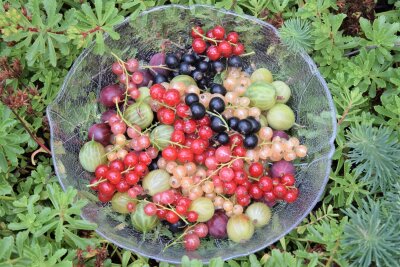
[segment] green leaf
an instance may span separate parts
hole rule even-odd
[[[0,259],[2,259],[6,260],[10,258],[12,250],[14,246],[14,239],[12,236],[8,236],[1,239],[0,240]]]
[[[214,258],[210,260],[210,262],[208,266],[211,267],[222,267],[224,266],[224,262],[219,256],[218,258]]]
[[[127,267],[128,264],[131,256],[131,252],[126,250],[126,251],[123,252],[122,257],[122,261],[121,263],[122,267]]]

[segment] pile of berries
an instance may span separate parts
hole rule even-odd
[[[225,33],[224,27],[216,26],[205,33],[201,27],[197,26],[191,29],[193,52],[186,51],[173,54],[157,53],[146,67],[133,57],[125,62],[119,58],[112,65],[112,71],[117,77],[117,83],[105,87],[101,90],[99,102],[109,109],[101,115],[102,122],[91,126],[88,133],[89,142],[82,147],[79,157],[82,167],[95,175],[88,186],[97,192],[99,200],[106,203],[110,201],[115,211],[131,215],[134,229],[145,232],[153,229],[160,220],[174,233],[184,231],[181,237],[187,250],[197,249],[200,245],[200,239],[205,237],[237,239],[236,233],[232,233],[226,223],[232,220],[233,225],[242,218],[250,222],[249,227],[260,227],[268,223],[270,216],[270,208],[278,202],[294,203],[299,195],[295,177],[295,170],[292,160],[306,156],[307,148],[295,137],[290,137],[286,132],[267,126],[276,119],[267,121],[264,109],[254,103],[246,92],[252,84],[263,87],[265,82],[266,90],[273,90],[272,77],[268,70],[263,69],[256,75],[243,71],[244,65],[242,58],[245,49],[236,32]],[[222,82],[214,82],[215,74],[224,73]],[[240,240],[252,238],[246,232]],[[285,97],[278,97],[286,100],[291,96],[285,91]],[[283,120],[278,110],[277,120]]]

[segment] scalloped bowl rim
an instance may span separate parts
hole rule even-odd
[[[336,137],[337,132],[336,109],[331,94],[325,81],[319,71],[315,63],[306,52],[298,53],[307,64],[311,71],[311,74],[318,78],[325,92],[331,112],[333,112],[332,121],[332,135],[329,141],[330,150],[327,154],[312,161],[306,165],[322,160],[327,160],[328,165],[322,185],[318,193],[306,211],[298,218],[296,223],[289,227],[279,235],[272,241],[262,245],[258,248],[233,255],[228,255],[222,258],[224,261],[235,258],[251,254],[261,250],[276,242],[286,235],[301,223],[302,220],[310,213],[322,196],[329,178],[333,154],[335,150],[334,142]],[[141,16],[164,9],[178,8],[179,9],[192,10],[200,7],[208,9],[249,20],[262,26],[272,29],[275,35],[280,38],[280,34],[275,27],[268,23],[249,15],[240,14],[227,10],[207,5],[197,4],[188,6],[173,4],[155,7],[142,12],[138,15]],[[60,91],[54,101],[46,108],[47,117],[50,122],[50,142],[51,150],[54,151],[54,147],[53,132],[54,132],[52,120],[50,114],[52,107],[59,103],[64,93],[64,88],[68,86],[69,81],[74,74],[73,69],[80,64],[83,59],[91,52],[95,42],[93,41],[78,57],[74,62],[65,78]],[[180,264],[180,259],[173,260],[167,259],[158,259],[158,254],[149,254],[139,248],[131,248],[119,243],[112,238],[108,237],[106,233],[96,228],[95,232],[102,237],[125,249],[146,257],[164,261],[175,264]],[[63,183],[58,172],[58,168],[55,167],[55,172],[63,190],[66,191],[67,189]],[[116,31],[120,27],[130,22],[130,17],[128,17],[115,27]],[[52,151],[52,158],[54,166],[58,165]],[[84,214],[80,214],[82,218],[89,221]],[[104,39],[110,38],[108,34],[104,34]],[[208,263],[209,261],[204,260],[203,263]]]

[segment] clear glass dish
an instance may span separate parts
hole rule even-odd
[[[289,104],[295,111],[297,124],[302,125],[292,130],[292,135],[299,137],[309,148],[308,156],[298,164],[296,178],[300,193],[298,200],[292,204],[280,204],[274,207],[272,220],[267,226],[257,231],[249,242],[242,244],[218,240],[214,241],[215,246],[201,248],[194,252],[186,252],[182,246],[175,246],[165,251],[162,249],[169,240],[161,238],[149,239],[133,229],[128,222],[121,224],[120,218],[114,215],[108,205],[101,204],[86,186],[91,178],[91,174],[84,171],[79,163],[78,154],[81,146],[86,140],[88,127],[99,119],[102,109],[96,100],[101,88],[115,81],[110,66],[114,60],[110,53],[100,56],[93,54],[93,45],[87,48],[75,62],[67,76],[56,100],[47,109],[51,132],[51,146],[56,173],[63,190],[70,186],[79,190],[79,196],[87,199],[89,203],[82,211],[82,218],[98,224],[97,233],[119,246],[147,257],[172,263],[179,263],[183,255],[200,259],[206,264],[212,257],[220,257],[225,260],[250,254],[271,245],[296,227],[311,211],[322,195],[329,176],[336,132],[336,115],[331,95],[324,80],[321,76],[311,58],[306,53],[293,53],[281,44],[278,32],[274,27],[251,16],[239,15],[232,12],[201,5],[186,6],[171,5],[158,7],[142,13],[134,22],[126,20],[116,28],[122,38],[116,41],[106,37],[105,42],[112,51],[124,59],[134,56],[147,62],[153,54],[160,51],[161,44],[166,38],[175,43],[192,42],[188,36],[191,27],[197,23],[206,24],[205,29],[217,24],[223,25],[228,31],[236,30],[245,41],[246,51],[254,51],[255,55],[250,57],[251,63],[258,68],[265,67],[271,70],[275,78],[286,82],[290,85],[293,95]],[[166,51],[172,51],[179,49],[176,45],[168,45]]]

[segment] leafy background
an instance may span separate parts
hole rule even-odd
[[[134,19],[140,11],[159,5],[172,3],[187,4],[203,3],[252,15],[269,22],[279,28],[283,40],[291,49],[307,51],[313,58],[328,83],[336,105],[339,126],[331,175],[324,197],[310,215],[294,230],[275,244],[256,254],[226,262],[215,258],[209,266],[399,266],[400,258],[400,161],[400,71],[399,67],[400,57],[400,2],[393,0],[211,0],[157,0],[153,1],[131,0],[102,1],[68,0],[50,0],[8,1],[0,0],[0,228],[0,266],[167,266],[120,249],[94,233],[95,226],[80,219],[79,212],[85,202],[79,199],[75,190],[62,191],[54,174],[48,148],[49,142],[49,129],[44,110],[55,97],[73,61],[92,40],[96,42],[95,51],[100,54],[107,50],[103,42],[103,34],[108,33],[114,40],[120,37],[112,28],[127,16]],[[183,257],[181,266],[202,266],[201,262]]]

